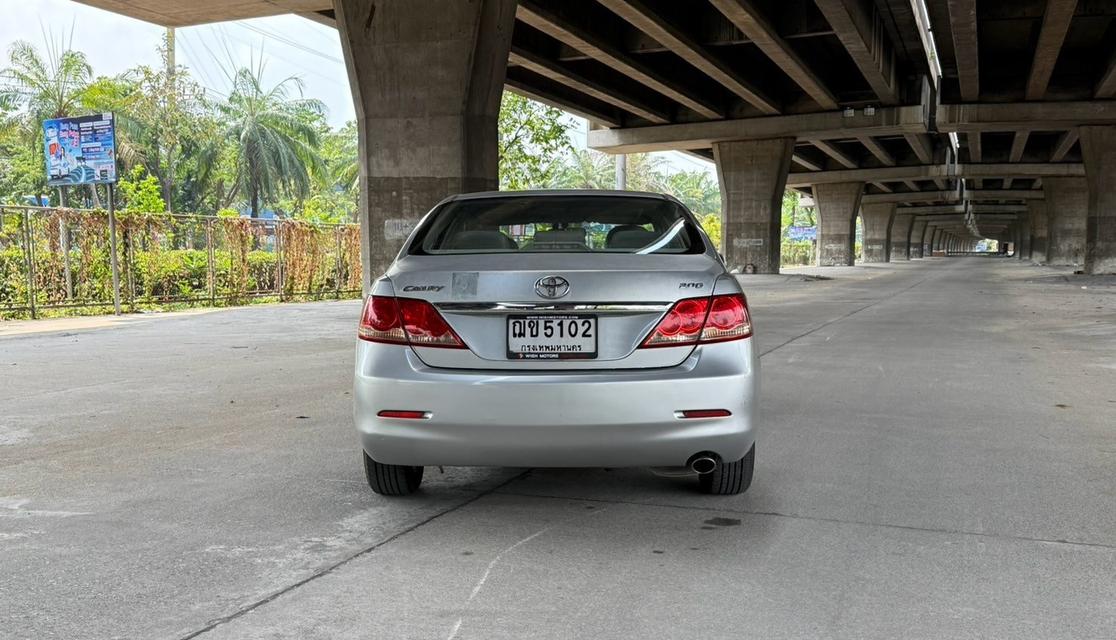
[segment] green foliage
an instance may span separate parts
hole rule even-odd
[[[558,170],[558,160],[569,147],[568,134],[570,126],[567,118],[560,110],[532,101],[513,93],[505,92],[502,99],[498,128],[498,139],[500,188],[513,190],[543,188],[550,182]]]
[[[258,217],[263,202],[275,202],[282,196],[304,198],[310,194],[313,174],[325,174],[325,168],[318,150],[321,141],[315,121],[324,115],[325,107],[320,101],[301,97],[302,81],[293,75],[270,87],[265,87],[262,79],[263,63],[255,68],[240,68],[233,76],[233,87],[227,101],[218,106],[224,123],[224,138],[234,141],[236,149],[236,165],[243,195],[249,200],[253,217]]]
[[[718,251],[722,251],[722,221],[720,212],[707,214],[701,217],[700,221],[704,230],[716,247]]]
[[[143,166],[137,164],[126,177],[118,182],[117,188],[124,202],[124,210],[130,212],[140,212],[147,213],[164,211],[165,203],[160,193],[161,189],[158,181],[154,176],[148,175]]]

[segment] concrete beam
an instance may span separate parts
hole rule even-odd
[[[792,156],[792,161],[810,171],[819,171],[824,170],[822,166],[800,155],[796,154]]]
[[[530,99],[559,109],[601,125],[611,127],[621,127],[622,123],[616,113],[607,113],[583,106],[571,104],[567,97],[558,95],[509,77],[505,81],[505,89],[512,92]]]
[[[1051,158],[1051,162],[1061,162],[1078,141],[1079,137],[1079,133],[1077,129],[1070,129],[1061,135],[1055,145]]]
[[[898,107],[878,108],[874,115],[867,116],[860,112],[849,118],[838,112],[776,116],[590,131],[588,144],[590,148],[610,153],[632,153],[710,148],[714,142],[792,137],[811,140],[830,140],[847,139],[851,136],[891,136],[926,132],[927,110],[922,104]]]
[[[928,135],[915,133],[907,133],[903,136],[922,164],[931,164],[933,160],[932,146]]]
[[[815,4],[829,23],[869,85],[876,94],[882,104],[893,105],[898,103],[899,97],[897,88],[895,56],[880,14],[874,3],[851,0],[815,0]]]
[[[520,0],[515,18],[578,50],[595,60],[708,118],[724,118],[723,109],[704,97],[659,76],[643,63],[615,47],[604,39],[566,20],[546,7],[531,0]]]
[[[1094,97],[1101,99],[1110,99],[1116,97],[1116,53],[1114,53],[1107,63],[1106,68],[1094,90]]]
[[[931,180],[945,178],[997,178],[1080,177],[1085,175],[1084,165],[1077,163],[1061,163],[1057,164],[1041,163],[990,163],[986,164],[921,165],[790,173],[787,186],[796,187],[853,181],[876,182],[903,182],[909,180]]]
[[[897,213],[905,213],[915,215],[946,214],[954,214],[963,215],[971,212],[975,215],[1014,213],[1026,210],[1026,204],[998,205],[986,205],[957,203],[959,204],[905,206],[897,209]]]
[[[887,184],[882,182],[872,182],[868,184],[870,184],[882,191],[886,193],[892,193],[893,189]]]
[[[833,159],[843,166],[850,169],[854,169],[858,167],[857,162],[852,158],[838,149],[833,145],[822,140],[809,140],[808,142]]]
[[[960,177],[973,178],[1021,178],[1047,176],[1084,176],[1084,165],[1077,163],[1063,163],[1059,164],[1037,163],[987,163],[983,164],[959,164],[954,167],[955,175]]]
[[[769,58],[816,102],[822,109],[835,110],[839,106],[835,96],[777,32],[774,27],[749,0],[711,0],[712,5],[725,16]]]
[[[979,100],[980,87],[979,76],[978,22],[977,17],[976,0],[947,0],[950,22],[950,29],[953,37],[954,51],[962,101],[973,102]]]
[[[731,67],[669,21],[659,15],[640,0],[597,0],[603,5],[637,28],[662,44],[675,54],[763,113],[769,115],[778,114],[780,110],[774,101],[762,91],[747,81]]]
[[[859,182],[901,182],[911,179],[932,179],[936,177],[949,177],[948,168],[944,165],[917,165],[863,169],[853,169],[828,171],[791,173],[788,177],[787,185],[793,187],[808,186],[818,184],[829,184],[854,181]]]
[[[1047,0],[1041,28],[1026,88],[1025,96],[1026,100],[1041,100],[1045,95],[1049,80],[1059,56],[1077,4],[1077,0]]]
[[[1009,162],[1016,163],[1021,162],[1030,135],[1030,131],[1020,131],[1015,133],[1009,155]]]
[[[1025,131],[1050,131],[1065,130],[1087,124],[1116,124],[1116,102],[1083,102],[990,103],[970,104],[944,104],[939,107],[936,120],[938,130],[944,132]]]
[[[869,136],[858,136],[857,140],[864,146],[885,166],[894,166],[897,164],[895,158],[876,140]]]
[[[337,26],[336,19],[330,14],[324,11],[307,11],[297,12],[297,15],[322,25],[334,28]]]
[[[960,190],[943,190],[941,191],[922,191],[882,194],[867,194],[862,197],[862,205],[890,203],[917,202],[954,202],[960,200]]]
[[[994,189],[985,189],[983,190],[970,190],[965,192],[965,199],[972,201],[1017,200],[1024,200],[1045,199],[1045,194],[1042,189],[1002,189],[998,190]]]
[[[597,81],[585,77],[568,68],[563,64],[522,48],[513,46],[509,58],[509,62],[608,104],[657,124],[664,124],[670,122],[670,115],[635,98],[626,97],[615,89]]]

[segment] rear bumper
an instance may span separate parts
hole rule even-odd
[[[424,365],[409,347],[358,342],[354,392],[356,425],[366,452],[379,463],[411,465],[571,467],[684,465],[693,454],[710,450],[728,461],[742,458],[754,442],[755,408],[758,391],[758,362],[751,339],[699,346],[682,365],[660,369],[550,373],[435,369]],[[681,420],[674,412],[688,409],[729,409],[731,417]],[[381,410],[420,410],[430,413],[426,420],[387,419],[376,416]]]

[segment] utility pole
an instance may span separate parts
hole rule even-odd
[[[174,27],[166,27],[166,71],[167,111],[173,116],[176,110],[176,43]],[[174,177],[174,144],[166,145],[167,162],[166,170],[167,174],[164,180],[164,192],[165,208],[167,212],[172,212],[172,201]]]

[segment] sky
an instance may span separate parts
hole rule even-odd
[[[320,99],[327,106],[329,123],[337,128],[355,117],[337,31],[292,14],[272,17],[181,28],[176,29],[176,62],[189,68],[194,79],[216,96],[228,95],[229,83],[225,69],[257,63],[263,58],[265,80],[272,84],[292,75],[302,79],[305,96]],[[72,38],[71,47],[84,52],[97,75],[114,75],[141,64],[156,66],[161,63],[157,49],[165,32],[164,28],[69,0],[0,0],[0,45],[5,60],[8,49],[15,40],[27,40],[41,49],[47,39]],[[712,170],[712,164],[683,154],[664,154],[672,170]],[[588,129],[586,120],[577,118],[570,137],[575,146],[584,148]]]

